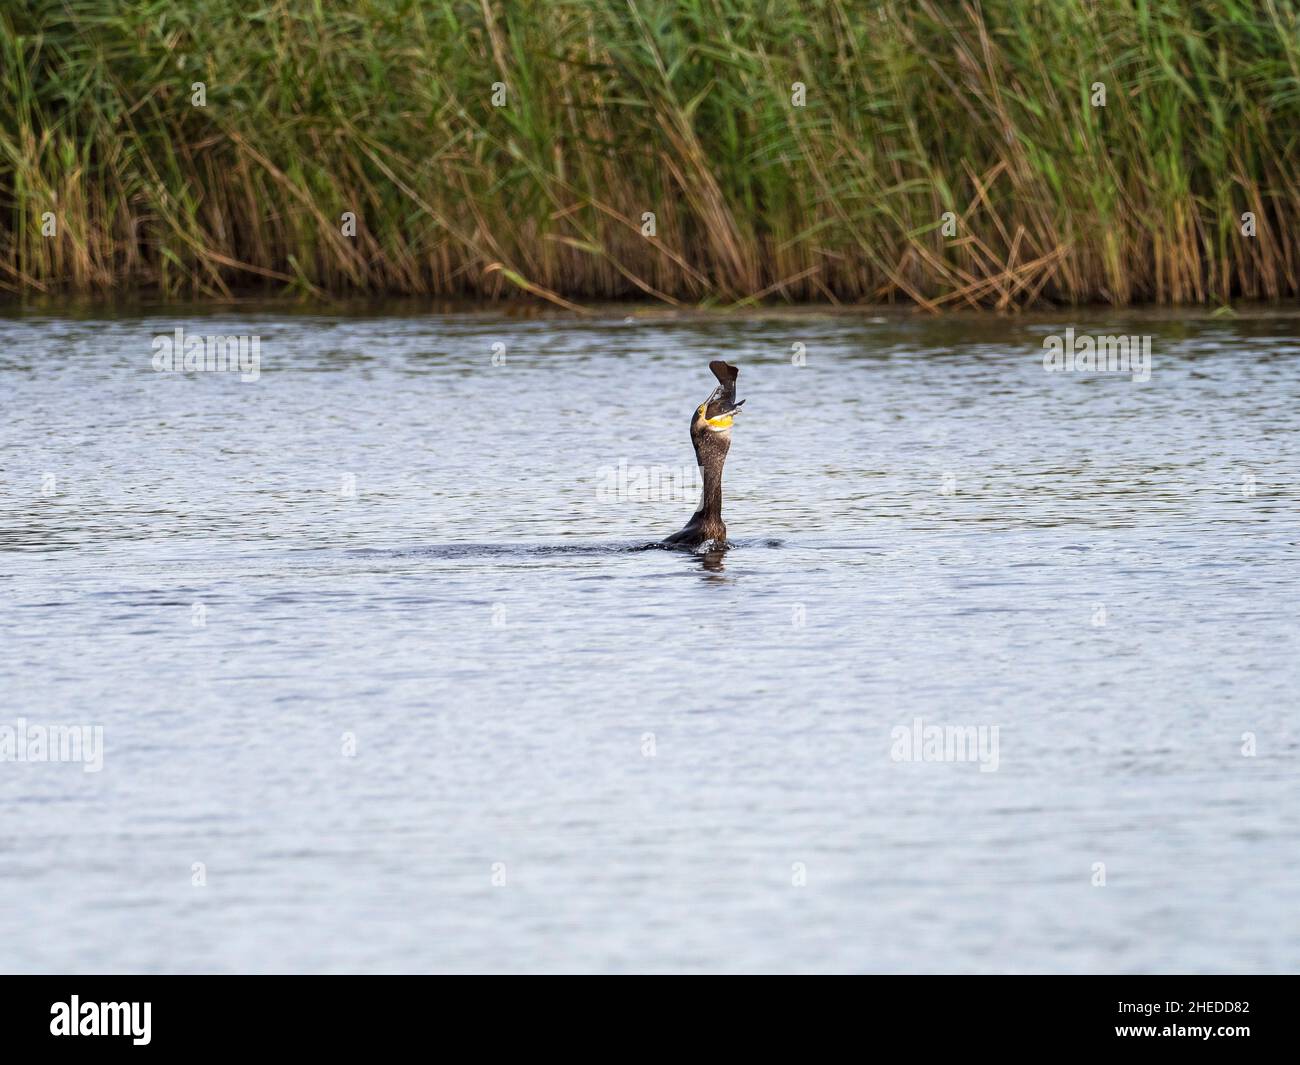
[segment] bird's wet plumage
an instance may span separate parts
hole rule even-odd
[[[682,530],[664,541],[664,546],[694,548],[710,542],[726,546],[726,527],[721,515],[721,473],[729,449],[731,428],[735,417],[744,401],[735,401],[735,390],[738,368],[720,360],[715,360],[708,364],[719,384],[709,398],[697,408],[692,417],[690,433],[697,461],[703,476],[704,488],[700,507]]]

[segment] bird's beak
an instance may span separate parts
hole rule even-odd
[[[716,430],[728,429],[732,426],[734,417],[739,413],[741,406],[746,401],[742,400],[712,416],[707,415],[707,404],[701,408],[701,415],[709,428]]]

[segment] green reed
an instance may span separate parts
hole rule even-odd
[[[30,0],[0,9],[0,292],[155,290],[167,295],[224,295],[258,286],[313,295],[382,293],[493,297],[526,293],[569,305],[602,298],[644,297],[694,305],[776,299],[1015,308],[1039,302],[1206,302],[1294,296],[1300,288],[1300,18],[1293,0],[885,0],[881,2],[740,0],[355,0],[351,3],[225,0]],[[206,107],[191,106],[192,83],[206,83]],[[792,105],[792,83],[806,84],[806,107]],[[354,238],[340,232],[347,211],[358,216]],[[1242,235],[1242,213],[1254,213],[1257,235]],[[1106,107],[1091,105],[1096,82],[1105,84]],[[492,106],[496,82],[506,85],[506,106]],[[56,236],[42,234],[45,213],[55,216]],[[654,236],[643,233],[644,213],[654,212]]]

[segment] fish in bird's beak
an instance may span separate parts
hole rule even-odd
[[[745,401],[735,399],[735,385],[738,374],[738,368],[720,360],[713,360],[709,365],[719,384],[707,401],[698,408],[697,415],[709,429],[720,432],[731,428],[734,418]]]

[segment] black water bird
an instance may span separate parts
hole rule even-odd
[[[733,421],[744,401],[735,401],[735,390],[738,368],[718,359],[708,364],[719,384],[710,397],[694,411],[690,431],[697,462],[703,477],[703,492],[700,507],[682,530],[663,541],[663,546],[695,549],[707,542],[726,547],[726,527],[721,514],[722,496],[721,485],[723,468],[729,448]]]

